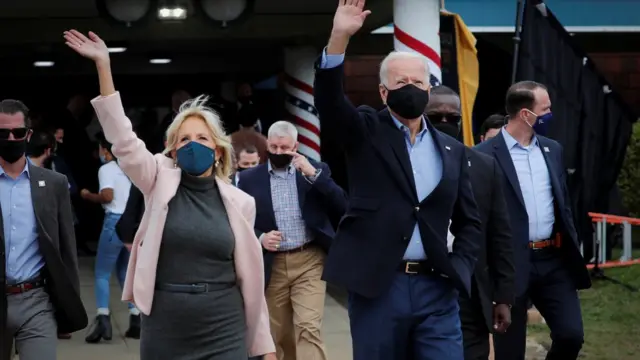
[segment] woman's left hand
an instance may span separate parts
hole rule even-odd
[[[263,356],[263,360],[277,360],[276,353],[268,353],[270,354],[266,354]]]

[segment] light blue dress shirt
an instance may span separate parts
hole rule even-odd
[[[428,130],[425,120],[423,118],[422,129],[416,136],[415,142],[412,144],[411,142],[409,129],[392,116],[394,122],[405,135],[405,141],[412,168],[414,180],[419,201],[425,199],[435,188],[441,180],[443,170],[442,161],[439,150],[436,147],[432,135]],[[403,258],[405,260],[418,261],[426,259],[426,255],[418,225],[416,222],[410,241]],[[325,69],[337,67],[344,61],[344,54],[338,55],[328,55],[324,50],[322,56],[320,67]]]
[[[532,142],[528,146],[524,147],[503,128],[501,131],[515,168],[528,216],[529,224],[529,241],[537,241],[549,239],[551,237],[555,220],[554,201],[549,171],[537,138],[535,136]]]
[[[21,174],[15,180],[7,175],[0,166],[0,203],[4,228],[6,270],[7,284],[17,284],[32,279],[39,274],[44,265],[44,259],[41,254],[38,243],[37,224],[32,201],[29,175],[28,162]]]

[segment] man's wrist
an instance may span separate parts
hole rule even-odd
[[[332,31],[328,44],[326,48],[326,55],[341,55],[345,53],[350,39],[350,36],[347,34],[333,30]]]
[[[317,169],[311,166],[309,169],[305,169],[305,171],[303,171],[303,175],[310,178],[315,176],[317,173],[318,172]]]

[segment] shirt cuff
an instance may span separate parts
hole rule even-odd
[[[304,177],[310,184],[314,184],[317,179],[321,173],[322,171],[322,169],[318,169],[314,175],[310,176],[304,176]]]
[[[323,50],[321,59],[320,68],[325,69],[329,69],[334,68],[339,66],[343,63],[345,58],[345,54],[334,54],[330,55],[326,53],[326,48]]]

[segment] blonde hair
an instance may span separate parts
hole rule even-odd
[[[162,154],[168,154],[175,150],[178,139],[178,131],[186,119],[192,117],[197,117],[203,120],[209,129],[216,147],[216,151],[220,152],[220,157],[218,163],[215,167],[215,175],[222,180],[228,183],[233,169],[233,148],[231,144],[230,138],[226,133],[223,127],[219,116],[217,112],[206,105],[209,98],[205,95],[201,95],[196,98],[186,101],[180,107],[178,113],[166,131],[166,147]]]

